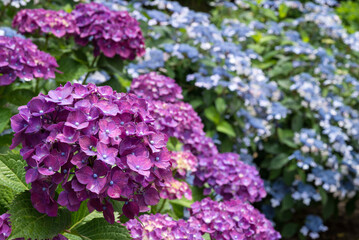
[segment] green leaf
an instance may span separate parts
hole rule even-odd
[[[74,212],[71,213],[71,227],[69,228],[70,230],[80,225],[88,222],[95,218],[102,218],[103,216],[103,214],[99,212],[95,211],[91,212],[91,214],[88,210],[87,203],[87,201],[84,202],[83,201],[78,211]]]
[[[222,114],[223,113],[224,113],[227,107],[227,105],[224,99],[222,98],[217,98],[215,101],[215,105],[218,112]]]
[[[281,232],[282,236],[282,237],[287,238],[293,237],[296,232],[298,231],[299,225],[300,224],[294,223],[288,223],[284,225]]]
[[[39,213],[32,205],[30,198],[30,192],[26,191],[16,196],[16,197],[12,204],[11,204],[9,212],[11,216],[10,219],[12,227],[12,233],[9,239],[19,238],[23,237],[35,239],[45,239],[52,238],[66,229],[70,225],[71,221],[71,215],[68,210],[60,209],[58,211],[58,217],[50,217],[45,214]]]
[[[83,75],[87,73],[88,69],[87,66],[75,60],[67,54],[64,54],[58,61],[59,66],[58,70],[63,73],[56,73],[56,81],[59,82],[63,83],[74,80],[79,78]]]
[[[28,186],[25,181],[25,175],[26,173],[24,168],[26,165],[26,163],[18,153],[13,152],[9,152],[6,154],[0,154],[0,179],[1,185],[3,185],[11,189],[15,192],[21,192],[29,189]]]
[[[191,206],[194,202],[193,200],[189,200],[184,197],[181,198],[183,199],[180,199],[170,200],[170,203],[173,204],[182,206],[188,208],[192,207]]]
[[[297,132],[302,128],[303,124],[303,115],[299,113],[297,113],[297,115],[296,113],[292,119],[291,126],[291,127],[294,132]]]
[[[10,205],[15,197],[15,193],[14,192],[11,188],[1,185],[0,186],[1,191],[0,198],[0,206],[1,206],[6,210],[8,210]],[[1,212],[0,214],[4,213],[5,212]]]
[[[282,210],[287,210],[291,209],[294,205],[294,201],[291,195],[292,194],[287,194],[286,196],[285,194],[285,198],[284,196],[281,206],[282,204]]]
[[[95,218],[89,222],[74,229],[73,230],[76,234],[80,235],[82,239],[87,240],[106,240],[119,239],[124,240],[131,239],[131,238],[128,231],[124,225],[118,223],[110,224],[105,220],[102,218]]]
[[[328,196],[328,199],[322,210],[322,212],[324,220],[326,220],[330,218],[334,213],[336,209],[336,204],[334,198],[330,196]]]
[[[18,89],[8,93],[6,97],[9,102],[17,106],[26,105],[34,96],[35,98],[35,93],[32,91],[28,89]]]
[[[289,8],[286,4],[282,3],[282,5],[281,3],[278,10],[279,12],[279,17],[281,18],[285,18],[287,15]]]
[[[297,148],[297,146],[294,142],[293,137],[294,139],[294,135],[293,131],[292,131],[288,129],[284,129],[278,128],[277,131],[278,131],[278,135],[280,142],[288,146],[293,148]]]
[[[216,124],[218,124],[220,121],[220,115],[214,106],[212,106],[210,107],[205,109],[204,113],[205,115],[208,119]]]
[[[211,238],[209,234],[210,233],[204,233],[206,234],[202,235],[203,239],[206,240],[211,240]]]
[[[167,146],[168,150],[173,151],[181,151],[182,149],[183,144],[176,138],[174,137],[170,137],[167,143]]]
[[[217,131],[224,133],[231,137],[235,137],[236,135],[234,130],[230,123],[229,123],[226,121],[221,121],[217,126],[217,128],[216,126]]]
[[[8,125],[9,120],[12,115],[11,111],[8,109],[4,108],[0,108],[0,133],[3,132],[3,131]]]
[[[286,163],[290,161],[289,158],[288,160],[289,155],[285,153],[282,153],[278,155],[271,160],[269,167],[269,169],[279,169],[283,167]]]

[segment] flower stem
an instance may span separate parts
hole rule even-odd
[[[94,58],[89,68],[90,68],[90,72],[89,70],[86,75],[84,80],[83,80],[82,84],[85,85],[90,73],[93,71],[91,69],[94,67],[95,63],[99,56],[97,56],[95,57]]]
[[[163,209],[167,201],[167,199],[164,199],[158,211],[157,212],[157,213],[161,213],[161,212]]]

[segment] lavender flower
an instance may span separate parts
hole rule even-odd
[[[49,54],[38,50],[37,46],[29,40],[17,37],[10,37],[0,36],[0,85],[8,85],[15,81],[17,77],[26,80],[30,80],[34,78],[42,78],[46,79],[55,77],[55,72],[58,65],[55,59]]]

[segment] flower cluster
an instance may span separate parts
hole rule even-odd
[[[161,198],[173,200],[174,199],[180,199],[184,196],[187,200],[192,200],[192,193],[191,189],[188,184],[184,181],[180,181],[176,179],[172,178],[172,179],[167,180],[164,184],[163,190],[159,193]]]
[[[114,220],[113,206],[108,199],[124,201],[123,212],[127,217],[132,218],[140,212],[147,211],[149,205],[156,205],[159,200],[159,192],[165,183],[165,179],[172,177],[170,154],[166,148],[167,136],[154,128],[153,119],[148,110],[148,103],[145,99],[141,99],[132,94],[117,93],[107,86],[97,87],[92,84],[85,85],[67,83],[65,86],[49,91],[48,95],[41,94],[30,101],[27,105],[19,108],[19,113],[11,118],[11,126],[15,133],[12,148],[22,143],[21,154],[28,165],[26,169],[26,182],[32,184],[31,199],[34,206],[39,212],[53,216],[57,214],[58,204],[65,206],[71,211],[77,211],[84,200],[89,199],[88,204],[89,210],[102,211],[107,221],[113,224]],[[60,182],[63,189],[56,202],[55,191]]]
[[[79,3],[73,11],[72,14],[75,20],[76,25],[79,29],[79,33],[75,38],[77,43],[84,46],[91,42],[93,43],[95,50],[95,55],[98,55],[100,51],[107,57],[113,57],[117,54],[123,59],[128,59],[132,60],[137,56],[142,56],[145,52],[143,36],[137,20],[131,17],[127,11],[113,11],[101,4],[93,3],[83,4],[85,3]]]
[[[10,214],[5,213],[5,214],[0,215],[0,239],[3,240],[7,239],[10,236],[11,232],[11,228],[9,220]]]
[[[203,128],[204,127],[200,118],[194,110],[190,104],[182,102],[171,103],[167,103],[162,101],[153,101],[153,104],[149,107],[152,114],[156,119],[155,127],[168,135],[168,136],[175,137],[181,141],[184,145],[184,150],[191,151],[194,155],[209,156],[219,153],[215,146],[212,139],[206,137]]]
[[[179,100],[179,99],[183,99],[182,93],[182,89],[176,84],[174,79],[158,74],[154,72],[150,72],[152,73],[145,74],[133,79],[131,86],[131,92],[142,98],[146,98],[149,100],[158,100],[166,102],[175,102]]]
[[[309,235],[311,239],[315,239],[319,238],[319,233],[327,231],[328,229],[323,223],[322,219],[318,216],[314,215],[309,215],[306,217],[305,224],[300,230],[300,231],[304,236],[308,236]]]
[[[55,69],[58,65],[55,59],[49,54],[38,50],[37,46],[29,40],[17,37],[10,37],[0,36],[0,85],[8,85],[15,81],[17,77],[26,80],[30,80],[34,78],[42,78],[46,79],[55,77]]]
[[[224,239],[228,240],[233,239],[263,239],[272,240],[280,238],[280,234],[274,230],[271,223],[259,211],[249,204],[238,200],[234,200],[219,202],[214,201],[209,198],[206,198],[199,202],[195,202],[191,207],[191,217],[200,222],[200,228],[201,232],[210,234],[211,238],[220,240]]]
[[[221,153],[208,158],[200,158],[198,168],[195,174],[195,184],[202,186],[204,183],[208,183],[211,188],[213,188],[216,193],[221,195],[226,200],[236,198],[252,202],[258,201],[266,196],[266,192],[264,188],[264,183],[255,167],[246,164],[239,160],[239,155],[234,153]]]
[[[141,223],[134,219],[129,221],[125,224],[127,228],[130,232],[131,237],[136,240],[149,239],[164,239],[173,240],[178,239],[199,240],[203,240],[202,235],[197,226],[197,221],[186,222],[186,221],[181,219],[177,221],[168,216],[157,213],[158,214],[142,215],[139,218]]]
[[[74,20],[72,15],[62,10],[56,11],[52,10],[38,9],[23,9],[18,12],[15,16],[13,20],[12,27],[17,28],[20,33],[30,33],[32,34],[38,32],[43,34],[47,34],[51,33],[55,36],[59,38],[66,36],[72,35],[77,33],[77,28]]]
[[[185,177],[187,173],[193,173],[197,171],[198,159],[191,152],[187,151],[180,151],[178,152],[171,152],[171,157],[174,162],[173,166],[176,170],[178,175],[182,177]]]

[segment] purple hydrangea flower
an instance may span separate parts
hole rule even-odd
[[[13,20],[12,27],[17,28],[20,33],[33,33],[38,32],[46,34],[51,33],[55,36],[59,38],[63,37],[66,35],[72,35],[78,32],[78,30],[72,15],[62,10],[56,11],[52,10],[38,9],[23,9],[18,12],[15,16]]]
[[[243,239],[262,239],[271,240],[280,239],[281,237],[279,233],[275,231],[270,221],[266,219],[264,215],[259,212],[259,211],[249,204],[240,200],[233,200],[221,202],[214,201],[209,198],[206,198],[199,202],[195,202],[191,207],[191,217],[188,222],[194,221],[199,223],[198,227],[202,233],[209,233],[212,239],[220,240]]]
[[[11,228],[9,218],[10,218],[10,214],[5,213],[1,215],[0,216],[0,239],[3,240],[7,239],[10,236],[11,232]]]
[[[4,85],[8,85],[15,81],[17,77],[28,80],[35,78],[42,78],[46,79],[55,77],[55,69],[58,65],[55,59],[49,54],[38,50],[37,46],[30,41],[31,40],[15,37],[10,37],[0,36],[0,86]]]
[[[100,51],[107,57],[113,57],[117,55],[124,59],[128,59],[132,60],[137,56],[142,56],[145,52],[145,45],[143,36],[137,20],[133,18],[125,11],[113,11],[103,5],[96,3],[88,3],[86,4],[82,3],[77,5],[72,13],[79,31],[75,38],[77,43],[84,46],[91,41],[95,48],[95,55],[98,55]]]
[[[156,214],[144,215],[139,216],[141,223],[135,219],[128,221],[125,225],[130,232],[131,237],[136,240],[149,239],[167,239],[171,240],[178,239],[199,240],[203,239],[201,232],[197,229],[198,222],[193,221],[191,222],[187,222],[181,218],[177,221],[173,219],[167,215],[163,215],[159,213]]]
[[[212,156],[218,153],[218,151],[212,139],[208,138],[203,130],[204,126],[200,118],[190,104],[181,102],[172,103],[168,103],[161,101],[153,101],[153,103],[150,107],[150,111],[156,120],[155,125],[157,129],[171,137],[175,137],[181,141],[184,145],[184,150],[192,152],[196,156]]]
[[[153,72],[146,74],[142,75],[137,78],[133,79],[131,86],[131,92],[142,98],[146,98],[150,100],[158,100],[166,102],[175,102],[179,100],[179,99],[183,99],[182,93],[182,89],[176,84],[174,79],[158,74]]]
[[[195,173],[195,184],[202,186],[204,183],[208,183],[210,187],[214,189],[216,193],[220,194],[224,199],[228,200],[234,198],[238,198],[247,201],[254,202],[260,200],[266,196],[266,192],[264,188],[264,183],[255,167],[246,164],[239,160],[239,155],[234,153],[221,153],[208,158],[200,158],[198,167]]]
[[[50,91],[48,95],[41,94],[33,99],[25,106],[19,107],[19,113],[11,118],[11,126],[15,133],[11,149],[22,143],[21,154],[28,165],[26,169],[26,181],[32,184],[31,199],[34,206],[39,212],[53,216],[57,214],[58,204],[66,207],[71,211],[76,211],[82,202],[89,199],[89,210],[95,209],[103,212],[105,217],[109,222],[113,222],[113,209],[108,200],[113,199],[126,202],[123,208],[123,212],[127,217],[132,218],[142,212],[148,210],[148,205],[155,205],[159,200],[159,193],[167,181],[173,180],[169,153],[166,148],[167,136],[158,131],[154,125],[154,120],[149,111],[149,102],[132,94],[116,93],[109,87],[97,87],[93,84],[85,85],[67,83],[66,85]],[[60,183],[63,189],[56,200],[55,191]]]
[[[187,172],[189,172],[193,173],[197,171],[198,160],[191,152],[187,151],[182,151],[178,152],[171,152],[171,159],[175,162],[172,166],[176,169],[179,176],[184,177],[186,176]]]

